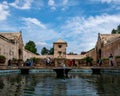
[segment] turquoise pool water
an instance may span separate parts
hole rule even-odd
[[[28,75],[24,75],[11,73],[12,74],[0,75],[0,96],[120,96],[120,74],[108,74],[94,75],[87,73],[70,73],[69,75],[69,79],[58,79],[56,78],[56,74],[52,73],[32,73]]]

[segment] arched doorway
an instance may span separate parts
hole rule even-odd
[[[99,49],[98,53],[98,57],[101,58],[101,49]]]
[[[23,53],[21,49],[18,50],[19,59],[23,59],[23,57],[22,53]]]

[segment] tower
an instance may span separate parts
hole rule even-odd
[[[60,63],[65,63],[66,56],[66,52],[67,42],[63,41],[62,39],[58,39],[57,41],[53,43],[54,51],[54,57],[56,62],[55,65],[62,64]]]

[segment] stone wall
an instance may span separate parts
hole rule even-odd
[[[111,53],[114,57],[116,56],[120,56],[120,38],[106,45],[102,48],[101,49],[102,54],[102,58],[108,58]]]
[[[57,58],[60,56],[63,58],[66,58],[66,43],[62,43],[64,44],[60,43],[62,44],[57,43],[59,44],[54,44],[54,57]],[[59,46],[60,45],[63,47],[59,48]],[[61,54],[58,53],[61,52]]]
[[[94,61],[98,60],[96,58],[96,49],[94,47],[93,49],[87,52],[86,55],[87,56],[92,57]]]
[[[15,58],[18,59],[19,58],[18,55],[18,46],[15,45],[17,44],[13,44],[7,41],[0,38],[0,54],[5,56],[6,57],[6,61],[5,65],[7,65],[8,60],[11,59]]]
[[[37,55],[25,49],[23,51],[23,61],[27,61],[26,60],[34,57],[37,58]]]
[[[32,53],[31,52],[24,49],[24,46],[22,38],[22,33],[20,32],[14,32],[12,33],[0,33],[0,55],[2,55],[6,57],[6,61],[4,65],[6,65],[4,66],[8,65],[8,60],[14,60],[12,59],[17,60],[21,60],[25,61],[27,59],[34,57],[36,57],[36,55]]]
[[[87,52],[87,55],[95,59],[96,61],[99,57],[100,58],[106,61],[107,59],[108,60],[110,53],[111,54],[112,54],[114,58],[113,57],[114,63],[116,63],[115,58],[116,56],[120,56],[120,39],[119,35],[108,34],[108,36],[106,33],[104,37],[104,34],[100,35],[99,33],[98,36],[98,40],[96,44],[96,48],[95,46],[94,50],[91,50]],[[110,64],[105,64],[108,66]],[[110,62],[107,61],[107,62],[108,63]]]

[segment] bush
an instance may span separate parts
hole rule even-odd
[[[12,58],[12,63],[17,63],[18,61],[16,58]]]
[[[42,62],[41,61],[41,59],[39,58],[34,58],[36,57],[32,58],[31,58],[35,64]]]
[[[85,58],[85,60],[88,67],[88,65],[92,66],[93,64],[92,65],[93,61],[93,58],[88,56]]]
[[[120,58],[120,56],[115,56],[116,60],[118,58]]]
[[[83,58],[87,61],[85,62],[92,62],[93,60],[93,58],[88,56],[85,58]]]
[[[0,63],[5,63],[6,59],[6,57],[2,55],[0,55]]]
[[[104,58],[103,57],[102,62],[105,67],[107,65],[108,67],[109,62],[109,58]]]
[[[109,60],[109,58],[103,58],[102,60],[104,61],[105,60]]]

